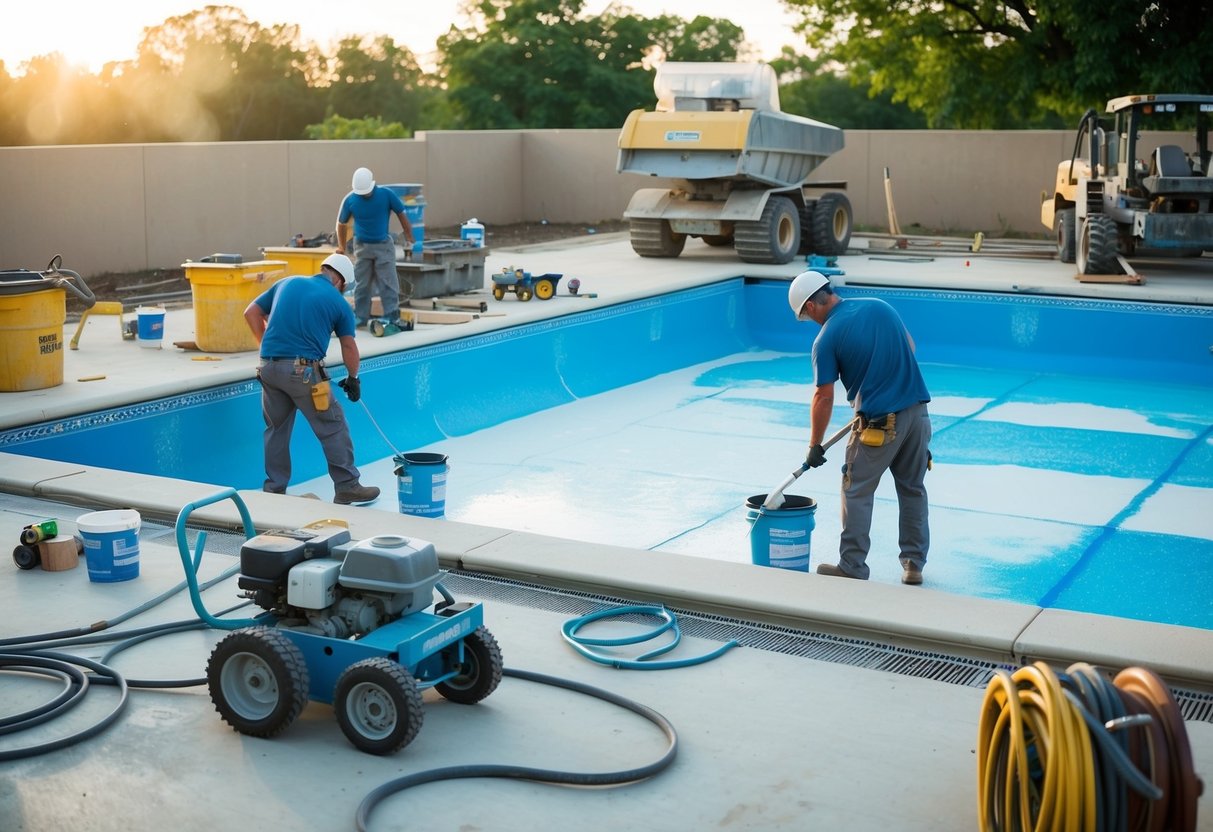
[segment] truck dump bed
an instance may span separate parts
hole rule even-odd
[[[621,172],[689,180],[727,179],[755,181],[771,187],[783,188],[799,186],[819,164],[843,148],[844,141],[842,129],[806,118],[780,112],[749,110],[734,112],[646,112],[638,110],[630,114],[620,134],[617,170]]]

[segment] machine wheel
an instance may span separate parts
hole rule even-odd
[[[416,681],[404,666],[387,658],[378,657],[357,662],[346,669],[337,680],[334,698],[335,715],[340,728],[352,744],[361,751],[380,755],[393,753],[413,740],[421,728],[423,717],[422,697]]]
[[[307,701],[308,673],[302,652],[286,635],[269,627],[255,627],[234,632],[219,642],[213,650],[207,664],[207,681],[212,700],[222,719],[240,733],[260,737],[272,737],[288,727],[300,713]]]
[[[851,237],[853,222],[853,213],[851,205],[845,194],[834,192],[828,192],[818,199],[813,209],[812,224],[812,237],[815,248],[814,253],[825,256],[845,255]]]
[[[463,640],[463,661],[458,667],[457,675],[435,686],[436,690],[448,700],[461,704],[474,704],[482,700],[492,693],[501,681],[503,669],[503,659],[498,643],[487,629],[481,626]]]
[[[1058,258],[1061,263],[1075,263],[1076,241],[1076,212],[1074,208],[1068,208],[1057,211],[1055,215],[1054,229],[1056,240]]]
[[[814,253],[813,220],[813,212],[816,205],[816,200],[809,200],[797,210],[800,221],[800,243],[797,254],[804,255]]]
[[[706,235],[701,238],[706,245],[713,247],[721,247],[732,246],[734,243],[734,235],[730,233],[719,235]]]
[[[492,290],[493,297],[498,301],[504,300],[505,290],[499,285],[495,285]]]
[[[523,301],[529,301],[532,296],[531,290],[523,287],[517,287],[515,291],[518,300]]]
[[[1087,217],[1083,225],[1077,244],[1076,258],[1079,272],[1087,275],[1120,273],[1119,265],[1116,259],[1118,233],[1116,221],[1104,214],[1094,214]]]
[[[536,297],[541,300],[546,300],[551,298],[555,293],[555,287],[551,280],[543,279],[536,282],[534,286],[534,292]]]
[[[734,247],[742,260],[749,263],[784,264],[792,260],[800,246],[800,231],[799,220],[795,204],[789,198],[781,196],[771,196],[767,201],[759,220],[752,222],[736,222]]]
[[[673,232],[667,219],[630,219],[630,239],[633,250],[641,257],[678,257],[682,252],[685,245],[686,235]]]

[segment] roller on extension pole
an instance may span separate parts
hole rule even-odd
[[[810,469],[807,460],[796,469],[770,493],[762,504],[762,508],[766,510],[780,509],[784,502],[783,492],[788,487],[805,472]],[[823,450],[827,450],[851,431],[859,417],[855,417],[825,441],[822,445]]]

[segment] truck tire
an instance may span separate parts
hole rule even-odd
[[[815,249],[813,253],[824,256],[835,256],[845,254],[851,237],[853,224],[853,213],[851,205],[845,194],[834,192],[828,192],[818,199],[813,210],[812,219],[812,238]]]
[[[1116,258],[1118,251],[1118,229],[1115,220],[1103,214],[1092,214],[1084,221],[1077,245],[1076,258],[1079,272],[1086,275],[1119,274],[1121,269]]]
[[[807,255],[815,252],[813,233],[813,214],[816,204],[816,200],[808,200],[799,209],[798,214],[800,221],[800,244],[798,248],[798,254]]]
[[[1076,213],[1074,208],[1060,209],[1055,214],[1054,228],[1056,239],[1058,261],[1065,263],[1074,263],[1076,247]]]
[[[772,196],[767,201],[759,220],[750,222],[739,222],[735,223],[734,248],[744,262],[766,264],[786,264],[796,256],[800,242],[800,224],[795,204],[788,197]]]
[[[641,257],[660,257],[665,258],[678,257],[683,250],[687,236],[673,232],[667,220],[643,218],[630,220],[630,239],[633,250]]]

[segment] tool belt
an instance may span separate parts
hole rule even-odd
[[[874,418],[869,418],[860,413],[860,432],[859,439],[862,444],[872,447],[880,447],[896,439],[895,425],[896,421],[896,414],[888,414]]]

